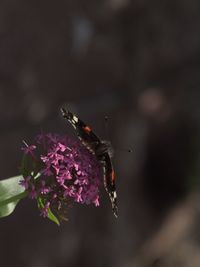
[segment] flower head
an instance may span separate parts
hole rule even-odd
[[[99,190],[101,183],[101,167],[98,161],[94,155],[82,145],[80,141],[75,141],[65,136],[54,134],[42,134],[36,137],[35,145],[28,146],[24,141],[25,147],[23,148],[25,159],[25,163],[23,162],[22,170],[24,178],[20,183],[28,192],[29,197],[43,203],[40,207],[42,216],[47,218],[49,209],[53,210],[58,216],[63,217],[63,213],[65,213],[66,207],[69,202],[74,202],[82,204],[94,204],[95,206],[99,206]]]

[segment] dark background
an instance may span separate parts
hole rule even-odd
[[[117,220],[113,217],[107,195],[103,191],[100,208],[75,206],[69,212],[69,221],[58,227],[49,221],[40,217],[35,203],[27,199],[20,202],[13,215],[0,220],[0,267],[76,267],[80,266],[111,267],[200,267],[200,195],[198,190],[200,174],[199,161],[200,83],[200,0],[149,1],[139,0],[45,1],[1,0],[0,6],[0,157],[1,168],[0,179],[17,175],[22,154],[20,149],[22,140],[31,141],[41,128],[45,131],[74,134],[71,128],[63,122],[59,113],[60,106],[65,103],[83,119],[91,125],[102,138],[106,138],[104,116],[109,116],[109,138],[115,148],[114,163],[117,175],[117,184],[119,204],[119,216]],[[125,149],[132,148],[134,153],[127,153],[119,148]]]

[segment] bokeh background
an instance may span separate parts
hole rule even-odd
[[[117,185],[119,204],[119,216],[117,220],[113,217],[107,195],[103,190],[100,208],[74,206],[69,212],[69,221],[60,227],[40,217],[35,203],[29,200],[21,201],[13,215],[0,220],[0,267],[91,267],[200,267],[200,199],[199,184],[200,176],[199,159],[200,149],[199,134],[200,112],[200,2],[196,0],[152,1],[139,0],[45,1],[1,0],[0,5],[0,158],[1,167],[0,180],[17,174],[22,154],[20,150],[22,139],[30,141],[41,130],[75,135],[71,128],[61,119],[59,108],[65,103],[83,119],[91,125],[102,138],[106,138],[104,115],[109,116],[108,135],[115,149],[114,163],[117,175]],[[130,148],[134,149],[132,154],[123,151]]]

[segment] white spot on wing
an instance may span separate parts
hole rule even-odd
[[[75,124],[72,123],[73,128],[76,129],[76,128]]]
[[[74,115],[73,116],[73,120],[76,124],[78,122],[78,118]]]

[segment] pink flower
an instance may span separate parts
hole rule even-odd
[[[50,187],[45,184],[45,181],[41,181],[40,193],[43,195],[45,195],[49,193],[51,189],[50,188]]]
[[[40,215],[44,217],[47,217],[48,215],[48,211],[50,206],[50,202],[47,202],[44,207],[44,208],[41,209],[41,211]]]
[[[33,152],[36,148],[36,146],[34,145],[30,145],[30,146],[27,144],[26,144],[25,140],[24,142],[25,146],[21,148],[24,152],[25,154],[29,154],[30,152],[31,156]]]
[[[28,176],[26,177],[22,180],[19,181],[20,186],[21,185],[26,189],[30,188],[29,187],[29,183],[31,179],[31,176]]]
[[[32,199],[36,199],[37,197],[37,192],[35,186],[36,185],[31,185],[31,188],[29,192],[29,197]]]
[[[102,184],[102,168],[96,157],[78,141],[74,141],[68,137],[55,134],[44,134],[37,136],[35,145],[28,146],[25,142],[26,146],[23,150],[26,157],[31,157],[33,164],[29,164],[34,168],[29,170],[29,173],[40,173],[39,177],[35,178],[34,175],[24,176],[25,178],[19,183],[28,191],[30,198],[35,199],[41,198],[45,208],[40,208],[42,216],[46,217],[48,213],[48,209],[53,209],[59,217],[61,213],[66,207],[67,203],[72,202],[83,204],[92,204],[99,207],[99,189]]]

